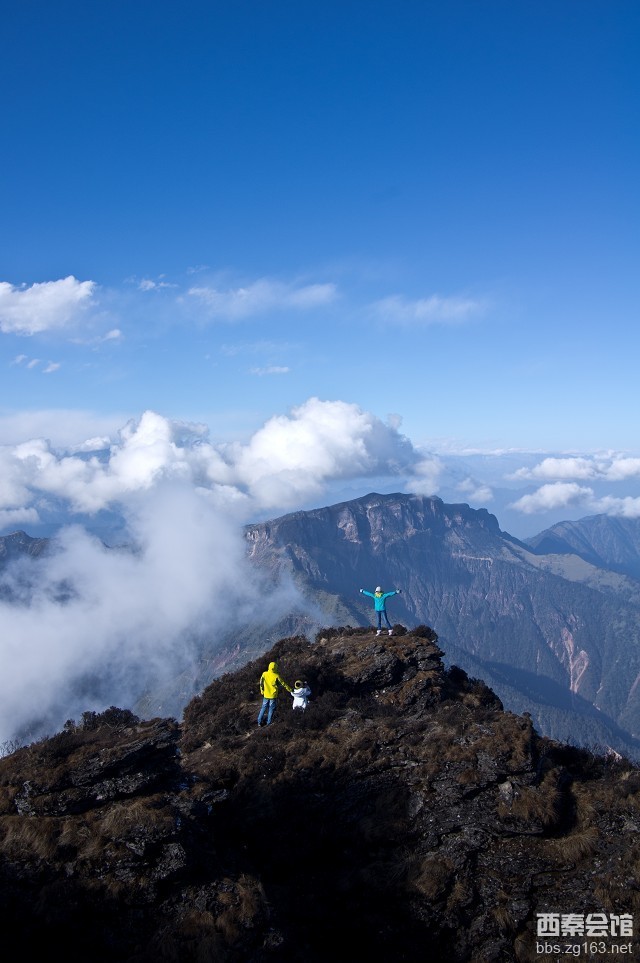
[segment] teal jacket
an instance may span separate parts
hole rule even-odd
[[[386,607],[386,599],[396,594],[400,594],[400,590],[396,590],[384,593],[382,592],[378,592],[374,593],[360,588],[360,592],[374,599],[375,611],[384,611]]]

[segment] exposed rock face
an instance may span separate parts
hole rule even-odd
[[[403,594],[389,601],[390,616],[408,624],[427,623],[434,627],[448,652],[466,671],[484,678],[513,710],[530,711],[537,726],[548,735],[584,745],[602,744],[640,758],[640,688],[634,684],[640,673],[640,582],[596,567],[575,556],[542,556],[501,530],[490,513],[417,495],[372,495],[326,508],[292,514],[247,528],[248,551],[255,564],[273,573],[290,572],[304,592],[326,610],[329,621],[365,625],[374,617],[370,601],[357,593],[360,587],[402,588]]]
[[[199,963],[368,959],[456,961],[550,961],[554,955],[540,952],[536,913],[630,916],[634,935],[605,939],[638,953],[640,825],[640,770],[630,762],[599,757],[540,737],[528,718],[505,712],[492,690],[455,667],[445,671],[435,633],[424,626],[408,633],[399,625],[394,636],[377,637],[369,629],[327,630],[313,643],[300,637],[281,640],[260,660],[215,681],[187,707],[182,725],[162,718],[143,723],[116,708],[0,761],[0,918],[27,960],[55,946],[69,963],[149,963],[161,960]],[[306,713],[293,712],[289,695],[282,693],[272,727],[257,728],[259,674],[274,659],[286,680],[308,679],[313,695]]]
[[[0,566],[12,560],[20,558],[24,556],[37,557],[43,553],[47,548],[49,544],[49,540],[45,538],[32,538],[22,531],[19,531],[0,537]]]

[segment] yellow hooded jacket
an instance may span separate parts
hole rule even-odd
[[[270,662],[267,670],[262,673],[260,680],[260,691],[263,697],[270,699],[278,698],[278,685],[282,686],[289,692],[291,692],[291,688],[279,674],[278,667],[276,662]]]

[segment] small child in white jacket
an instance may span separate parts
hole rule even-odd
[[[311,694],[311,690],[307,682],[304,682],[297,680],[291,694],[293,698],[293,703],[292,707],[294,710],[299,709],[303,710],[306,709]]]

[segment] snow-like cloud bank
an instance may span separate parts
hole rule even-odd
[[[17,287],[7,282],[0,282],[0,332],[24,335],[32,335],[67,327],[77,322],[87,307],[91,304],[96,285],[94,281],[80,281],[71,275],[63,279]]]

